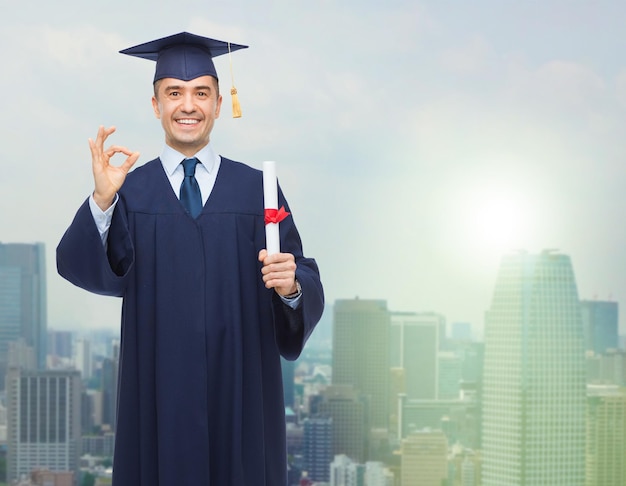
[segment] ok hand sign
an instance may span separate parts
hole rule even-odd
[[[104,150],[104,142],[116,129],[112,127],[106,129],[100,125],[96,140],[89,139],[89,144],[92,156],[92,167],[95,185],[93,196],[96,203],[103,211],[110,207],[127,174],[139,157],[139,152],[132,152],[126,147],[115,145],[110,146],[108,149]],[[119,153],[123,154],[127,156],[126,160],[119,166],[115,166],[110,164],[111,157]]]

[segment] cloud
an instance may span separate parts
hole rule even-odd
[[[589,67],[581,63],[562,60],[551,60],[534,69],[517,64],[509,65],[508,90],[509,97],[520,103],[529,103],[535,110],[549,111],[559,116],[576,114],[586,116],[595,110],[602,101],[607,92],[605,81]]]
[[[489,59],[494,53],[492,48],[483,36],[475,34],[462,45],[444,49],[440,57],[441,65],[446,69],[454,73],[463,74],[477,74],[483,72]]]
[[[622,109],[626,109],[626,69],[622,69],[615,78],[614,86],[615,90],[615,95],[618,102]]]

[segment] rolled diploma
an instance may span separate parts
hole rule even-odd
[[[263,178],[264,200],[264,205],[265,209],[278,209],[278,193],[277,186],[276,165],[274,161],[263,161]],[[265,225],[266,239],[266,249],[269,255],[275,254],[280,252],[280,244],[279,223],[269,223]]]

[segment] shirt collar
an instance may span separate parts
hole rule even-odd
[[[189,157],[187,157],[166,144],[160,156],[160,159],[164,168],[170,177],[172,175],[182,161]],[[211,173],[215,166],[219,156],[214,151],[210,143],[209,143],[193,156],[201,162],[200,166],[205,168],[209,174]]]

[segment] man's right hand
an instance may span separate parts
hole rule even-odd
[[[116,129],[112,127],[106,129],[100,125],[96,140],[89,139],[89,144],[92,156],[92,167],[95,185],[95,189],[93,194],[94,200],[99,207],[104,211],[110,207],[114,200],[116,194],[121,187],[125,179],[127,174],[131,168],[139,158],[139,152],[132,152],[125,147],[113,145],[104,151],[104,142]],[[110,164],[111,158],[118,152],[127,156],[126,160],[119,166],[114,166]]]

